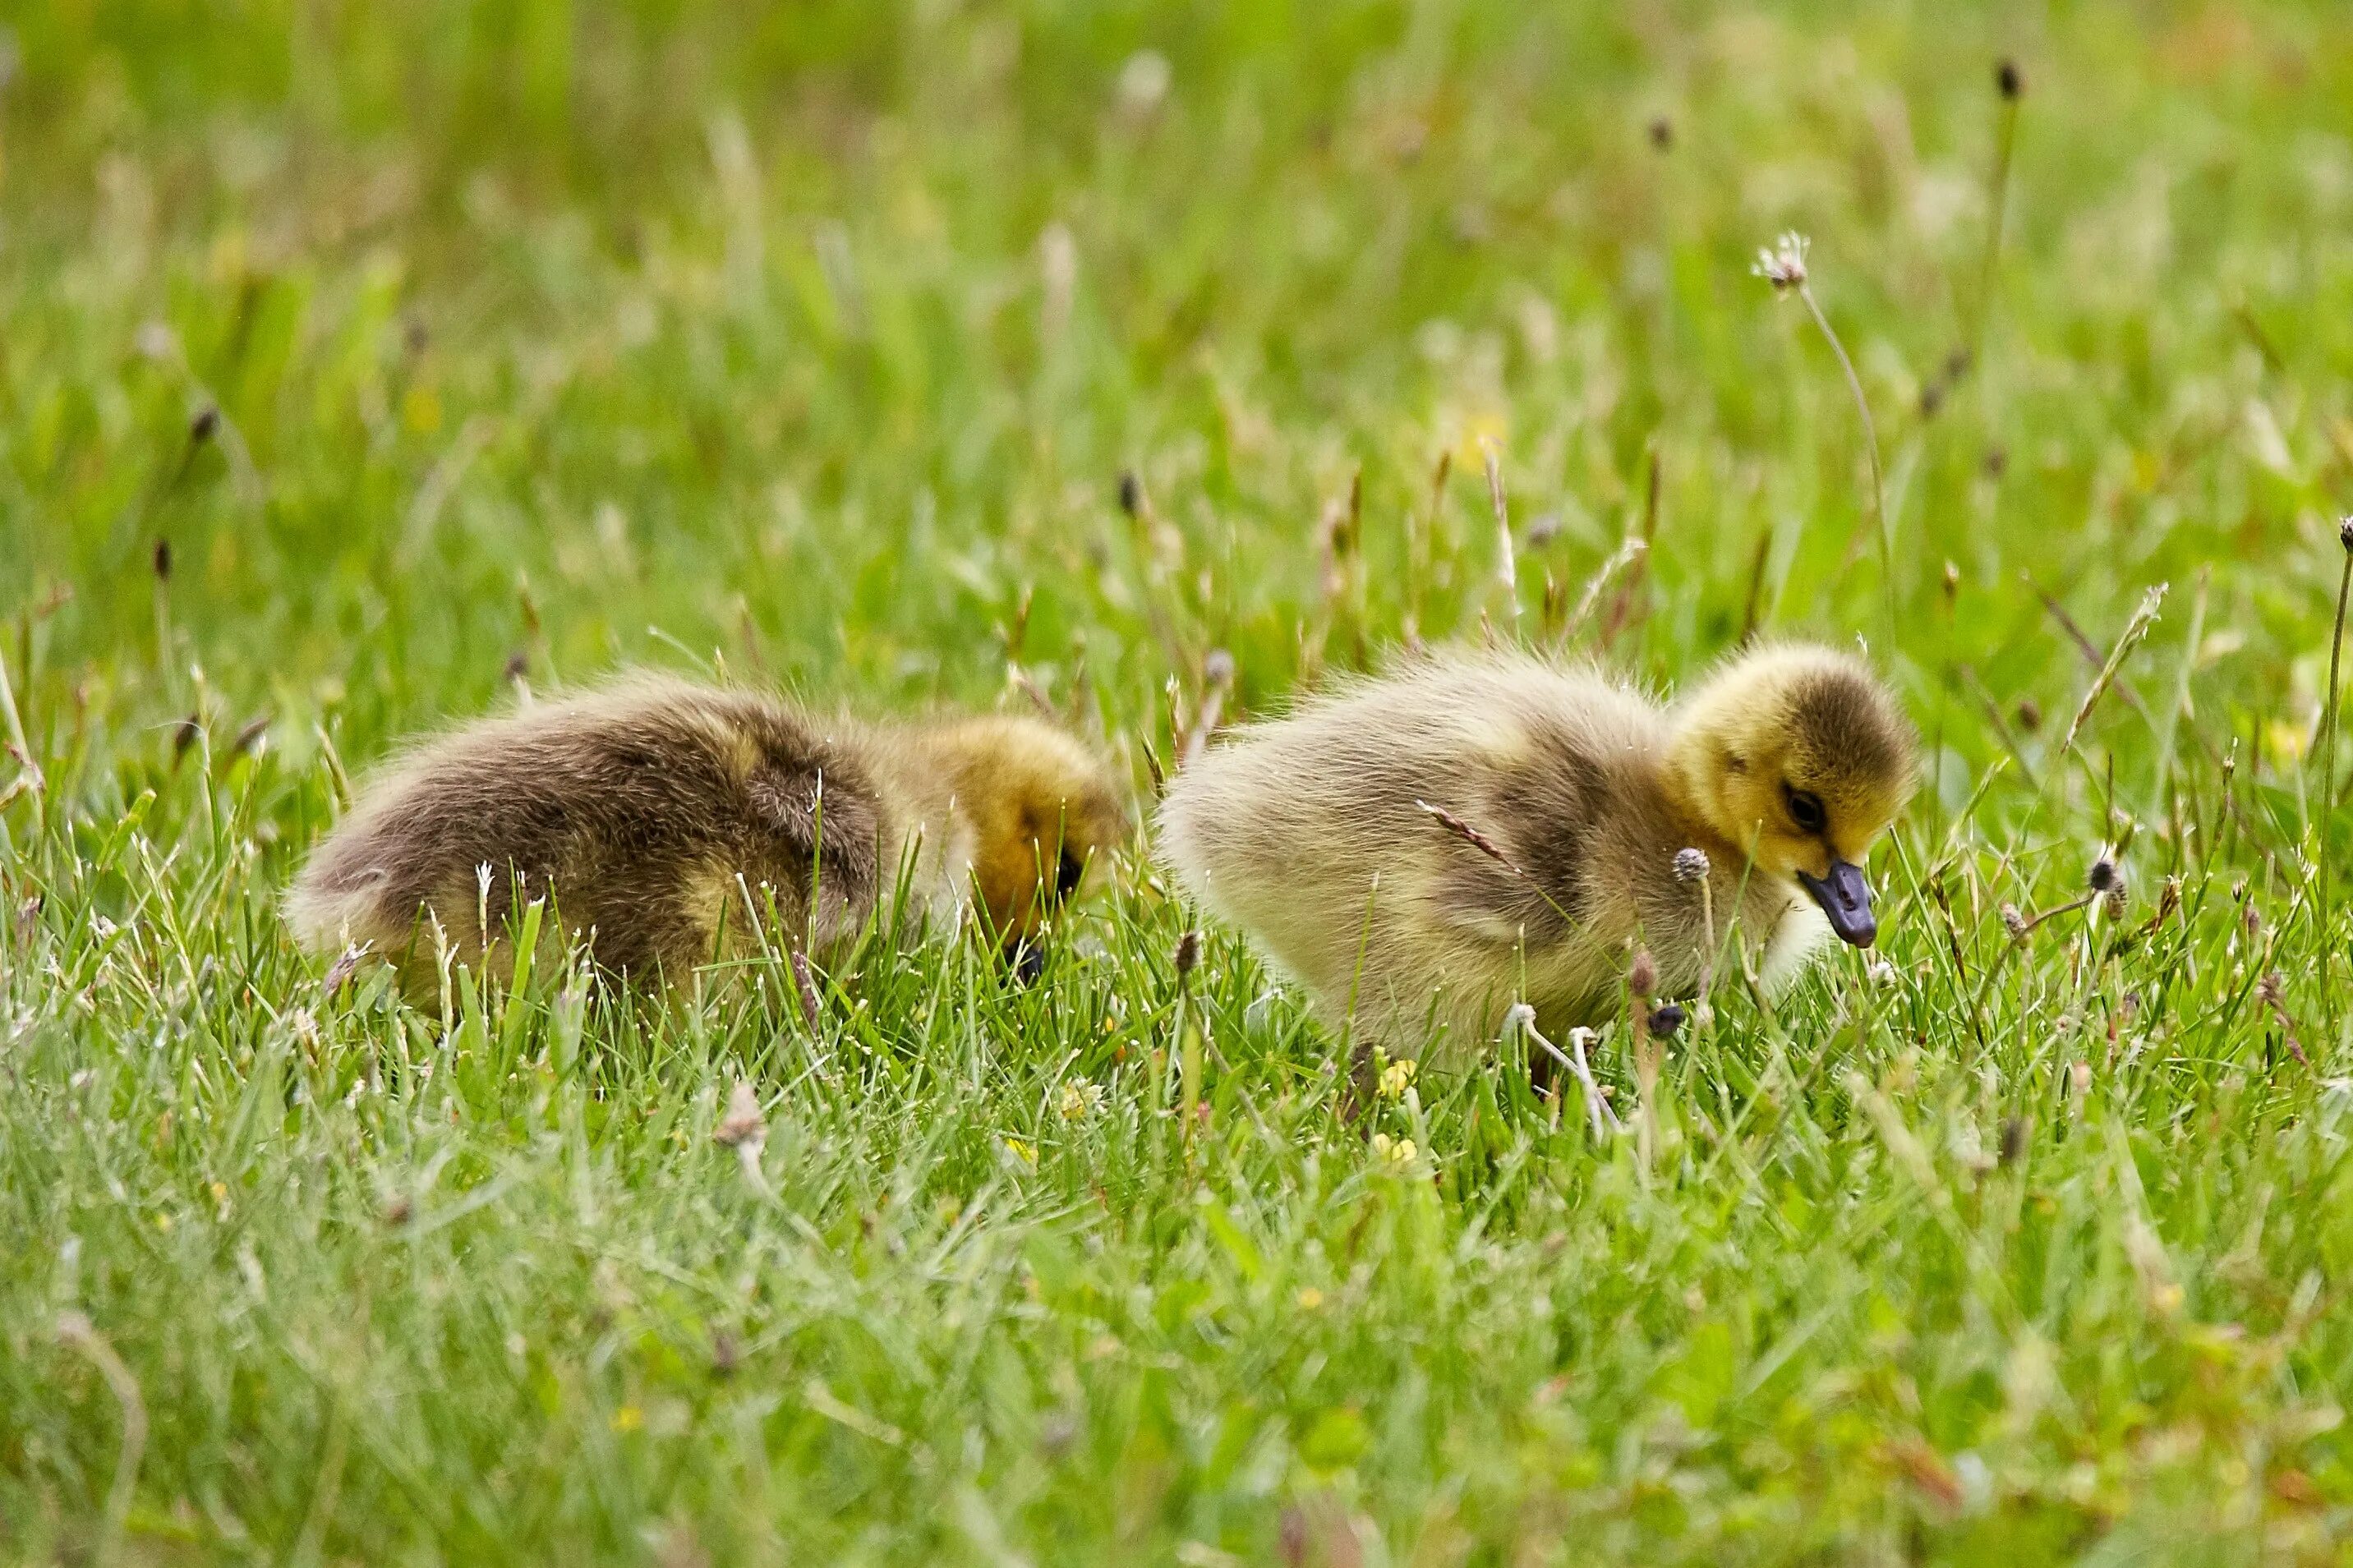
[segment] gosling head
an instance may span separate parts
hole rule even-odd
[[[1036,967],[1038,932],[1049,916],[1078,894],[1096,867],[1128,836],[1129,824],[1119,792],[1103,763],[1075,739],[1042,721],[1021,717],[998,716],[958,721],[934,733],[933,749],[953,780],[958,808],[974,826],[971,879],[990,935],[1018,964]]]
[[[1779,644],[1739,655],[1679,706],[1671,765],[1686,803],[1712,828],[1749,854],[1757,871],[1796,880],[1821,908],[1837,936],[1858,947],[1870,947],[1878,933],[1871,891],[1861,868],[1871,845],[1900,812],[1915,787],[1917,765],[1915,734],[1892,695],[1861,659],[1826,647]]]

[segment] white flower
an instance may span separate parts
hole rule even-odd
[[[1100,1110],[1104,1100],[1104,1090],[1101,1085],[1089,1079],[1080,1079],[1064,1083],[1060,1111],[1065,1121],[1075,1121],[1085,1120]]]
[[[1770,283],[1778,293],[1802,287],[1808,280],[1806,256],[1810,241],[1792,230],[1781,235],[1773,247],[1761,248],[1752,272]]]

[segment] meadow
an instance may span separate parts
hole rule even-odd
[[[2353,11],[2289,0],[1858,5],[1146,4],[421,0],[406,6],[34,3],[0,11],[0,1558],[28,1563],[1943,1563],[2342,1562],[2353,1526],[2352,868],[2335,704],[2353,486]],[[453,978],[438,1008],[295,951],[277,903],[301,856],[400,736],[642,662],[886,711],[1043,705],[1117,756],[1142,810],[1189,737],[1425,642],[1523,639],[1672,689],[1755,633],[1863,640],[1925,737],[1928,782],[1874,860],[1883,932],[1771,1005],[1727,984],[1665,1058],[1649,1154],[1530,1088],[1523,1045],[1389,1087],[1362,1128],[1343,1120],[1335,1038],[1225,930],[1179,980],[1187,911],[1137,847],[1019,987],[971,944],[872,945],[820,979],[812,1021],[780,970],[754,991],[635,1006],[575,964]],[[1596,1071],[1630,1110],[1636,1079],[1622,1026],[1595,1042]],[[1756,274],[1785,232],[1810,239],[1803,297]]]

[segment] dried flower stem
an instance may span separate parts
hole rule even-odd
[[[1744,647],[1749,643],[1758,627],[1764,583],[1774,531],[1769,521],[1759,531],[1752,559],[1740,632],[1736,646]]]
[[[1008,684],[1023,694],[1042,717],[1050,721],[1059,721],[1061,716],[1044,690],[1017,660],[1008,660],[1007,668]]]
[[[2339,536],[2344,558],[2332,633],[2323,739],[2321,834],[2318,853],[2318,905],[2321,962],[2320,986],[2331,1037],[2335,1035],[2336,1003],[2330,982],[2335,947],[2331,877],[2337,791],[2337,741],[2339,720],[2341,649],[2348,609],[2348,592],[2353,592],[2353,514],[2340,521]]]
[[[1517,591],[1515,549],[1511,530],[1498,444],[1492,437],[1482,437],[1480,442],[1492,510],[1496,522],[1498,537],[1498,582],[1515,632],[1520,621],[1521,608]]]
[[[1584,1043],[1590,1031],[1573,1028],[1568,1037],[1573,1054],[1565,1053],[1536,1028],[1534,1008],[1524,1003],[1514,1005],[1505,1015],[1506,1032],[1516,1029],[1573,1075],[1580,1086],[1586,1102],[1592,1136],[1599,1142],[1606,1134],[1622,1132],[1622,1124],[1601,1093],[1590,1071]]]
[[[796,949],[789,955],[789,964],[801,1015],[812,1037],[821,1036],[822,1007],[811,964],[805,952]]]
[[[1622,542],[1619,549],[1599,566],[1589,580],[1575,608],[1564,623],[1555,640],[1556,646],[1565,646],[1573,639],[1593,611],[1601,595],[1614,578],[1623,570],[1644,558],[1649,547],[1644,539],[1630,536]]]
[[[1160,519],[1142,481],[1132,469],[1120,474],[1117,488],[1117,504],[1130,524],[1130,542],[1143,575],[1141,600],[1151,629],[1171,667],[1184,663],[1182,643],[1163,595],[1165,590],[1174,596],[1172,585],[1182,571],[1184,549],[1183,535]]]
[[[2095,891],[2080,896],[2073,900],[2022,919],[2012,933],[2014,942],[2022,943],[2037,928],[2053,919],[2085,909],[2099,900],[2101,894]]]
[[[1221,720],[1224,702],[1235,679],[1236,668],[1231,655],[1223,649],[1212,649],[1203,662],[1203,690],[1193,724],[1183,733],[1177,764],[1180,772],[1198,758]]]
[[[1145,763],[1154,798],[1157,799],[1165,794],[1167,779],[1166,773],[1149,734],[1139,734],[1137,740]]]
[[[1568,1039],[1574,1057],[1574,1068],[1589,1098],[1589,1103],[1599,1110],[1599,1121],[1605,1121],[1612,1132],[1623,1132],[1623,1124],[1599,1089],[1592,1077],[1587,1057],[1586,1043],[1591,1037],[1589,1030],[1572,1029]]]
[[[1885,484],[1875,426],[1865,393],[1843,343],[1813,295],[1810,284],[1801,276],[1793,288],[1834,353],[1857,409],[1865,438],[1865,447],[1871,477],[1873,513],[1879,536],[1883,583],[1891,637],[1896,622],[1896,596],[1892,534],[1885,501]]]
[[[2044,923],[2060,917],[2084,910],[2104,896],[2095,890],[2027,917],[2007,903],[2002,906],[2010,941],[1989,958],[1971,996],[1972,1019],[1980,1016],[2010,952],[2024,950],[2031,934]],[[1960,947],[1957,931],[1952,933],[1952,949],[1957,973],[1960,970]],[[1985,1044],[1980,1028],[1979,1045]],[[1946,918],[1950,925],[1949,909]]]
[[[1694,1009],[1696,1026],[1704,1028],[1714,1018],[1710,998],[1715,970],[1718,957],[1714,921],[1710,860],[1704,852],[1694,846],[1678,850],[1672,859],[1672,875],[1679,884],[1696,885],[1702,907],[1704,943],[1701,953],[1702,970]]]
[[[739,1078],[733,1086],[726,1113],[713,1133],[713,1141],[734,1151],[744,1180],[761,1196],[772,1195],[761,1163],[767,1132],[756,1093],[748,1080]]]
[[[2126,658],[2155,623],[2168,585],[2160,582],[2147,591],[2098,668],[2065,731],[2052,767],[2045,771],[2025,818],[2013,834],[2012,850],[2033,830],[2049,798],[2051,783],[2071,757],[2083,761],[2075,751],[2075,742],[2094,709],[2113,684],[2124,692],[2137,712],[2148,713],[2119,672]],[[2044,604],[2063,625],[2089,660],[2096,658],[2096,649],[2047,595]],[[2223,763],[2223,795],[2228,802],[2231,768],[2227,761]]]
[[[2293,1021],[2284,1005],[2283,975],[2277,971],[2270,971],[2263,975],[2256,987],[2258,998],[2272,1014],[2283,1031],[2285,1044],[2299,1064],[2309,1067],[2309,1061],[2296,1037]]]
[[[1645,1173],[1651,1168],[1656,1142],[1656,1087],[1662,1061],[1662,1047],[1648,1027],[1649,993],[1655,981],[1655,970],[1648,951],[1637,951],[1630,965],[1627,991],[1627,1019],[1629,1037],[1634,1057],[1638,1098],[1634,1110],[1639,1163]]]
[[[1649,547],[1654,543],[1661,511],[1663,479],[1661,452],[1654,437],[1647,455],[1645,490],[1640,536],[1646,551],[1633,558],[1624,582],[1612,597],[1611,608],[1600,630],[1600,644],[1606,650],[1628,626],[1639,623],[1648,613],[1647,606],[1638,608],[1638,596],[1643,585]]]
[[[2169,584],[2161,582],[2146,592],[2137,608],[2119,637],[2068,726],[2058,752],[2063,757],[2072,752],[2081,729],[2109,686],[2115,681],[2124,659],[2147,634],[2157,619]]]
[[[1178,1037],[1180,1094],[1179,1099],[1181,1140],[1187,1149],[1191,1147],[1198,1128],[1201,1103],[1202,1059],[1198,1024],[1191,1017],[1189,1007],[1182,1015]]]
[[[1320,613],[1312,643],[1302,662],[1309,677],[1323,668],[1325,647],[1345,616],[1347,622],[1356,663],[1363,664],[1365,648],[1365,575],[1361,564],[1362,475],[1360,468],[1353,474],[1345,495],[1326,504],[1317,531],[1322,564]]]
[[[11,786],[10,795],[20,789],[31,795],[37,831],[44,826],[46,781],[27,739],[15,697],[5,656],[0,656],[0,717],[6,721],[10,751],[22,771],[20,778]]]
[[[2201,568],[2177,693],[2161,721],[2129,677],[2118,672],[2114,677],[2117,695],[2132,710],[2158,730],[2160,759],[2169,764],[2175,719],[2189,704],[2189,677],[2200,641],[2209,568]],[[2221,795],[2223,807],[2267,865],[2274,864],[2274,856],[2236,797],[2227,787],[2233,768],[2224,754],[2204,732],[2193,726],[2189,732],[2212,764],[2221,773],[2226,786]],[[2101,650],[2057,599],[2028,573],[2021,575],[2088,665],[2098,672],[2105,661]],[[2018,763],[2038,792],[2042,786],[2021,757]]]
[[[1696,1020],[1703,1027],[1714,1018],[1711,997],[1717,952],[1714,921],[1711,879],[1704,874],[1698,880],[1703,908],[1704,942],[1699,989],[1695,1010]]]
[[[1490,838],[1452,812],[1418,798],[1415,805],[1447,829],[1517,876],[1525,878],[1530,875],[1514,861]]]
[[[1445,828],[1529,885],[1545,903],[1571,931],[1584,931],[1583,923],[1561,907],[1533,875],[1509,858],[1496,843],[1452,812],[1418,798],[1414,805]]]
[[[336,994],[356,971],[374,944],[370,942],[350,942],[329,967],[322,981],[320,994],[322,1003],[332,1001]]]
[[[2002,89],[1996,157],[1989,182],[1989,228],[1980,263],[1974,317],[1970,325],[1968,353],[1972,364],[1979,362],[1984,331],[1992,309],[1993,279],[2004,237],[2007,200],[2021,96],[2015,68],[2005,60],[1998,78]]]
[[[1173,954],[1177,990],[1175,1010],[1173,1043],[1179,1073],[1179,1120],[1181,1142],[1189,1151],[1197,1130],[1201,1079],[1201,1057],[1190,996],[1190,975],[1199,963],[1204,942],[1200,931],[1189,928],[1181,933]]]

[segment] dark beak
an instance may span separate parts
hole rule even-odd
[[[1824,911],[1833,931],[1842,941],[1862,949],[1873,944],[1878,928],[1872,908],[1870,889],[1859,866],[1841,860],[1832,861],[1828,878],[1820,879],[1801,870],[1797,874],[1804,888]]]
[[[1026,986],[1035,984],[1042,975],[1045,964],[1045,955],[1041,947],[1032,941],[1019,941],[1009,948],[1006,954],[1013,982],[1018,985]]]

